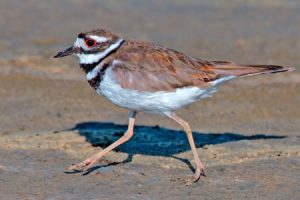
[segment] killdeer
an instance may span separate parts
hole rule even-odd
[[[98,94],[103,96],[113,103],[129,110],[129,120],[128,129],[121,138],[102,151],[78,164],[72,166],[68,169],[85,171],[89,169],[104,156],[110,151],[130,139],[133,135],[133,129],[137,112],[145,112],[161,114],[172,119],[184,128],[192,151],[196,168],[194,176],[187,181],[187,184],[198,181],[201,175],[205,176],[204,166],[200,161],[189,124],[173,112],[180,108],[203,98],[210,97],[218,88],[222,84],[235,78],[243,76],[291,71],[293,69],[274,65],[242,65],[224,61],[208,61],[189,56],[175,50],[170,49],[154,44],[146,42],[128,40],[118,36],[107,30],[100,29],[79,34],[73,46],[57,54],[55,58],[71,55],[79,56],[80,66],[86,74],[87,81],[96,90]]]

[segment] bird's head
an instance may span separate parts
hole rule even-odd
[[[83,64],[89,64],[97,62],[102,59],[106,57],[111,51],[119,47],[123,41],[123,39],[115,35],[109,31],[101,29],[97,30],[95,30],[79,34],[76,39],[73,46],[70,47],[54,56],[54,58],[57,58],[66,56],[71,55],[75,55],[79,57],[80,59],[80,63]]]

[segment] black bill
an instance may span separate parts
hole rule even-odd
[[[72,47],[69,48],[65,50],[60,52],[56,55],[55,54],[54,58],[58,58],[70,55],[77,53],[79,53],[79,49],[72,46]]]

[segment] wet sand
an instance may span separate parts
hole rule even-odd
[[[3,0],[0,9],[0,33],[0,191],[0,199],[297,199],[300,195],[299,189],[300,179],[300,136],[300,76],[299,72],[300,29],[298,23],[300,19],[300,2],[291,0],[285,1],[247,1],[236,0],[226,3],[220,0],[199,2],[195,0],[182,2],[174,0],[163,3],[157,0],[146,3],[135,0],[126,1],[71,1]],[[105,27],[126,37],[158,43],[204,59],[219,60],[232,60],[240,63],[267,64],[277,64],[295,67],[295,72],[245,78],[235,80],[221,87],[214,97],[199,101],[177,112],[191,124],[200,156],[206,167],[208,176],[189,187],[185,187],[181,178],[192,175],[193,167],[192,155],[185,135],[175,123],[164,117],[142,113],[138,115],[136,131],[134,138],[110,154],[90,173],[83,176],[79,173],[68,173],[65,168],[99,151],[120,137],[126,128],[127,118],[127,111],[115,106],[96,94],[86,81],[76,58],[51,59],[55,53],[71,45],[78,32],[97,27]]]

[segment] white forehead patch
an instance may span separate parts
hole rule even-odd
[[[84,39],[80,38],[79,39],[78,37],[74,43],[75,48],[76,47],[80,47],[84,49],[85,50],[90,50],[86,47]]]
[[[107,42],[108,40],[108,38],[100,36],[92,35],[91,35],[88,37],[97,41],[99,43]]]

